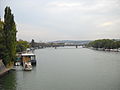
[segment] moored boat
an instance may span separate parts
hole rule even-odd
[[[21,63],[26,62],[31,62],[31,65],[36,65],[36,58],[35,54],[31,53],[23,53],[25,54],[21,54]]]
[[[23,70],[27,71],[31,71],[32,69],[32,67],[31,62],[24,62],[23,65]]]

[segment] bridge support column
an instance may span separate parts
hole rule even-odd
[[[76,45],[76,48],[78,48],[78,45]]]

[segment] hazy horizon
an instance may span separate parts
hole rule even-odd
[[[1,0],[0,3],[0,15],[3,20],[4,12],[4,10],[6,6],[10,6],[11,9],[13,14],[14,14],[15,20],[17,27],[18,32],[17,35],[17,39],[21,39],[25,40],[30,41],[33,39],[36,41],[47,41],[66,40],[93,40],[106,38],[111,39],[119,39],[120,37],[120,29],[119,31],[120,25],[120,1],[118,0],[43,0],[45,1],[39,0],[12,0]]]

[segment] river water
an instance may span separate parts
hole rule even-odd
[[[111,52],[97,51],[84,48],[77,48],[77,49],[74,47],[66,47],[62,48],[58,48],[56,49],[52,48],[40,49],[35,51],[35,52],[37,59],[37,66],[32,68],[34,69],[31,71],[22,71],[21,67],[15,67],[18,68],[14,71],[12,71],[1,78],[0,79],[0,90],[120,90],[120,52]]]

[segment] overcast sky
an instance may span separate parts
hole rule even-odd
[[[120,38],[120,0],[0,0],[0,15],[3,19],[5,5],[6,6],[10,6],[12,10],[12,13],[14,13],[15,19],[17,26],[18,33],[17,34],[17,38],[20,39],[31,41],[31,39],[35,39],[37,41],[66,40],[92,40],[102,38]]]

